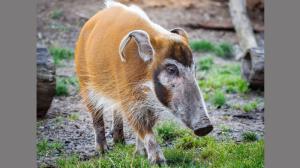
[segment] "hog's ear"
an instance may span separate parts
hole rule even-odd
[[[148,34],[148,33],[142,30],[135,30],[130,32],[122,39],[122,40],[119,46],[119,54],[122,62],[126,62],[124,51],[128,43],[131,39],[132,38],[134,39],[138,47],[138,51],[139,55],[144,62],[150,62],[153,58],[154,54],[154,50],[151,44],[149,35]]]
[[[171,32],[182,36],[188,41],[188,35],[186,31],[184,29],[180,28],[175,28],[169,31]]]

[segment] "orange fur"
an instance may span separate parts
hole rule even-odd
[[[135,121],[137,120],[135,115],[131,114],[128,105],[139,100],[143,100],[145,96],[142,91],[136,89],[137,84],[140,84],[149,80],[151,80],[153,71],[167,55],[168,49],[174,42],[167,36],[177,36],[175,37],[182,40],[180,41],[186,45],[188,44],[187,39],[174,33],[164,34],[153,26],[150,21],[145,19],[136,12],[128,10],[121,6],[115,6],[104,9],[100,11],[86,22],[81,31],[76,45],[75,56],[76,71],[80,83],[81,95],[88,105],[88,92],[90,86],[99,94],[112,99],[115,101],[120,103],[120,111],[124,112],[130,122],[134,123],[133,126],[137,132],[144,123],[141,121]],[[133,39],[131,40],[127,46],[125,51],[126,59],[126,63],[122,62],[119,55],[119,45],[123,37],[129,32],[135,30],[145,30],[149,35],[151,43],[155,51],[155,55],[153,61],[150,63],[146,63],[139,57],[137,47]]]

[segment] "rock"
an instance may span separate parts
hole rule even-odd
[[[45,116],[47,112],[50,107],[52,101],[55,94],[55,88],[56,84],[55,75],[55,67],[53,62],[53,58],[51,56],[48,52],[47,48],[42,48],[38,47],[36,50],[37,58],[37,117],[40,118],[46,117]]]

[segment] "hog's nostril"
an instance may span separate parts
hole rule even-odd
[[[204,136],[211,132],[213,130],[213,126],[211,125],[207,125],[207,126],[199,128],[194,130],[194,133],[198,136]]]

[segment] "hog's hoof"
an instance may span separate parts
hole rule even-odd
[[[96,144],[96,152],[97,150],[100,154],[104,155],[103,154],[107,153],[109,149],[107,145],[108,144]]]
[[[147,156],[147,153],[145,148],[136,148],[134,152],[134,156],[139,155],[143,156]]]
[[[154,165],[155,164],[162,165],[166,165],[166,160],[162,152],[159,152],[151,156],[149,155],[148,159],[150,163],[150,164]]]

